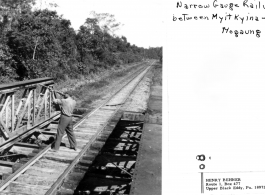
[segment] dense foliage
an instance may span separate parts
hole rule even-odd
[[[105,68],[105,69],[117,64],[137,62],[147,58],[160,59],[162,62],[162,48],[149,48],[147,49],[130,44],[124,36],[122,37],[115,36],[114,32],[118,29],[120,24],[115,21],[114,16],[106,13],[102,14],[94,13],[94,18],[87,18],[85,22],[76,33],[72,27],[70,21],[59,16],[56,11],[46,10],[32,10],[30,6],[34,4],[34,0],[0,0],[0,83],[15,80],[31,79],[41,77],[50,76],[58,79],[75,78],[81,75],[87,75]]]

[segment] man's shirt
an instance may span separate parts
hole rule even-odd
[[[72,116],[72,114],[76,104],[76,101],[69,97],[66,99],[54,99],[53,101],[55,104],[59,104],[61,107],[61,113],[64,115],[68,116]]]

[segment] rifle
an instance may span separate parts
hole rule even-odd
[[[40,84],[37,85],[39,85],[47,88],[52,91],[57,93],[63,96],[65,96],[65,94],[59,91],[55,90],[52,88],[51,87]]]

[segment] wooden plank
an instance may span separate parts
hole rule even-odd
[[[12,166],[16,163],[13,162],[0,160],[0,166],[11,167],[12,169]]]
[[[34,139],[37,138],[37,139],[42,141],[43,142],[45,142],[50,143],[53,139],[54,141],[54,136],[55,138],[54,134],[52,135],[48,134],[44,135],[45,134],[40,134],[38,135],[32,135],[33,140]],[[38,145],[42,143],[41,142],[40,141]]]
[[[88,173],[90,174],[86,175],[86,178],[91,178],[89,177],[98,178],[106,179],[117,180],[121,180],[130,182],[131,180],[131,178],[125,177],[114,176],[110,175],[100,174],[92,173]]]
[[[18,142],[13,145],[15,146],[24,147],[28,148],[32,148],[39,149],[39,146],[36,144],[31,144],[19,142]]]
[[[114,190],[119,188],[123,185],[128,185],[130,181],[121,179],[106,178],[98,176],[97,178],[95,174],[95,177],[91,176],[92,177],[88,177],[83,180],[82,179],[82,183],[80,183],[79,188],[83,191],[89,190],[91,193],[92,194],[104,194],[104,192],[112,191],[112,189]],[[64,187],[70,187],[72,186],[67,186],[67,184],[66,183]],[[115,193],[115,194],[119,195],[116,193]]]
[[[73,158],[69,158],[69,157],[66,158],[65,156],[61,156],[57,155],[56,156],[53,154],[48,154],[44,156],[46,157],[44,158],[52,160],[59,162],[70,163],[73,161]]]
[[[100,109],[108,111],[112,110],[110,111],[115,110],[118,109],[114,106],[109,107],[111,106],[105,106]]]
[[[53,152],[48,151],[50,152],[48,152],[45,154],[45,158],[53,160],[60,161],[64,162],[65,159],[65,162],[69,163],[70,162],[75,158],[77,154],[67,154],[66,152],[62,152],[60,151],[55,153]]]
[[[119,148],[124,148],[122,149],[129,148],[127,149],[131,148],[135,148],[139,146],[139,142],[125,142],[127,143],[120,142],[116,143],[118,142],[108,142],[104,145],[107,147],[111,147],[113,146],[118,149]]]
[[[32,166],[25,172],[28,174],[30,174],[26,172],[29,170],[32,170],[33,172],[33,170],[37,172],[39,172],[38,176],[42,176],[43,173],[47,173],[49,175],[55,174],[59,174],[68,166],[66,166],[59,168],[58,167],[54,168],[49,168],[37,166],[32,165],[34,166]]]
[[[63,152],[76,154],[80,152],[81,150],[77,148],[76,150],[71,149],[67,147],[62,147],[64,146],[60,147],[60,150],[58,150]]]
[[[79,126],[76,128],[74,128],[74,131],[78,131],[83,132],[81,131],[86,132],[93,132],[91,133],[96,132],[97,132],[99,128],[99,127],[92,128],[86,127],[79,127]]]
[[[85,174],[87,171],[89,167],[85,166],[83,166],[76,164],[72,171],[72,172],[83,173]]]
[[[13,182],[8,186],[7,190],[10,192],[23,193],[35,195],[41,195],[45,194],[45,192],[50,188],[47,186],[31,185],[17,182]]]
[[[86,160],[82,159],[77,163],[82,166],[86,166],[88,167],[94,162],[90,160]]]
[[[103,115],[95,115],[91,116],[85,120],[92,120],[90,119],[99,120],[100,121],[105,120],[111,116],[111,114],[106,114],[108,115],[105,114]]]
[[[83,127],[81,126],[85,127],[88,126],[86,127],[93,126],[91,127],[96,126],[97,126],[105,124],[108,120],[104,120],[100,121],[90,120],[91,121],[84,122],[79,126]]]
[[[145,115],[141,113],[128,112],[124,112],[123,116],[122,116],[121,120],[134,121],[144,121]]]
[[[55,181],[58,177],[59,176],[60,176],[62,172],[60,171],[48,172],[45,170],[39,169],[35,167],[29,167],[31,168],[27,169],[23,175],[26,174],[30,175],[36,177],[34,176],[43,177],[48,177],[52,180],[54,180],[55,178]]]
[[[47,159],[44,157],[42,158],[38,161],[42,163],[40,164],[51,164],[51,163],[55,165],[56,166],[61,166],[66,167],[70,164],[69,163],[65,163],[57,162]]]
[[[90,140],[76,138],[77,145],[78,144],[85,144]],[[67,136],[66,136],[64,137],[63,137],[62,141],[63,139],[62,143],[63,142],[69,143]]]
[[[12,172],[12,168],[11,167],[1,166],[0,167],[0,175],[7,174],[11,174]]]
[[[34,148],[28,148],[16,146],[13,146],[10,150],[10,152],[12,152],[16,154],[20,154],[27,155],[31,153],[36,149]]]
[[[0,195],[29,195],[21,192],[14,192],[2,191],[4,192],[0,192]]]
[[[58,124],[48,124],[50,125],[46,128],[53,129],[57,129],[58,128]]]
[[[41,159],[41,160],[36,162],[33,166],[33,167],[38,168],[40,168],[46,170],[53,170],[55,169],[57,171],[62,171],[66,169],[69,165],[69,163],[58,162],[47,159]]]
[[[114,143],[119,144],[117,143],[130,144],[138,144],[140,140],[139,138],[131,137],[128,137],[124,138],[110,138],[108,139],[108,143]]]
[[[51,131],[45,130],[38,130],[38,132],[39,132],[46,135],[56,135],[57,133],[57,131],[49,130]]]
[[[81,139],[89,141],[93,136],[94,135],[88,134],[81,134],[75,133],[75,137],[79,139]]]
[[[101,153],[101,155],[103,155],[107,157],[109,160],[109,156],[111,159],[112,157],[115,158],[129,159],[133,160],[137,158],[136,157],[135,155],[124,155],[120,154],[108,153]]]
[[[95,153],[93,154],[85,154],[82,158],[82,159],[87,160],[93,161],[96,157],[98,154],[99,153]]]
[[[93,126],[91,127],[95,126],[98,126],[103,124],[107,122],[107,120],[106,120],[102,122],[100,122],[98,123],[93,120],[88,120],[90,121],[81,122],[83,123],[79,126],[83,127],[81,126],[86,127]]]
[[[28,174],[24,174],[20,176],[16,181],[23,184],[37,185],[44,186],[50,186],[55,182],[57,178],[55,177],[54,177],[42,176],[44,177],[32,175]]]
[[[72,189],[66,189],[62,187],[61,187],[59,191],[58,190],[57,195],[73,195],[74,194],[74,190]]]
[[[77,128],[74,128],[74,131],[93,131],[91,132],[97,131],[98,128],[92,128],[82,127],[78,126]]]
[[[88,131],[90,130],[86,131],[80,131],[79,129],[75,129],[74,131],[75,135],[78,135],[83,136],[81,135],[88,136],[92,136],[97,132],[95,131]]]
[[[85,175],[85,173],[75,172],[73,172],[69,174],[67,178],[67,180],[77,180],[79,182]]]

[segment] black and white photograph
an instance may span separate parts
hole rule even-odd
[[[165,140],[162,153],[166,153],[165,176],[162,181],[165,194],[230,194],[265,194],[265,141],[265,65],[264,60],[265,30],[264,26],[265,18],[265,1],[245,0],[169,0],[166,6],[166,29],[163,61],[165,66],[164,70],[167,76],[163,78],[166,86],[162,89],[168,91],[165,107],[166,121],[163,125]]]
[[[168,154],[163,152],[170,130],[164,124],[164,105],[167,101],[163,96],[168,92],[163,89],[165,69],[164,64],[164,50],[166,26],[164,19],[166,4],[160,0],[110,0],[0,0],[0,194],[17,195],[153,195],[169,194],[161,188],[164,181],[164,173],[169,173],[167,168],[162,167],[162,164],[169,165]],[[167,179],[172,176],[166,174]]]

